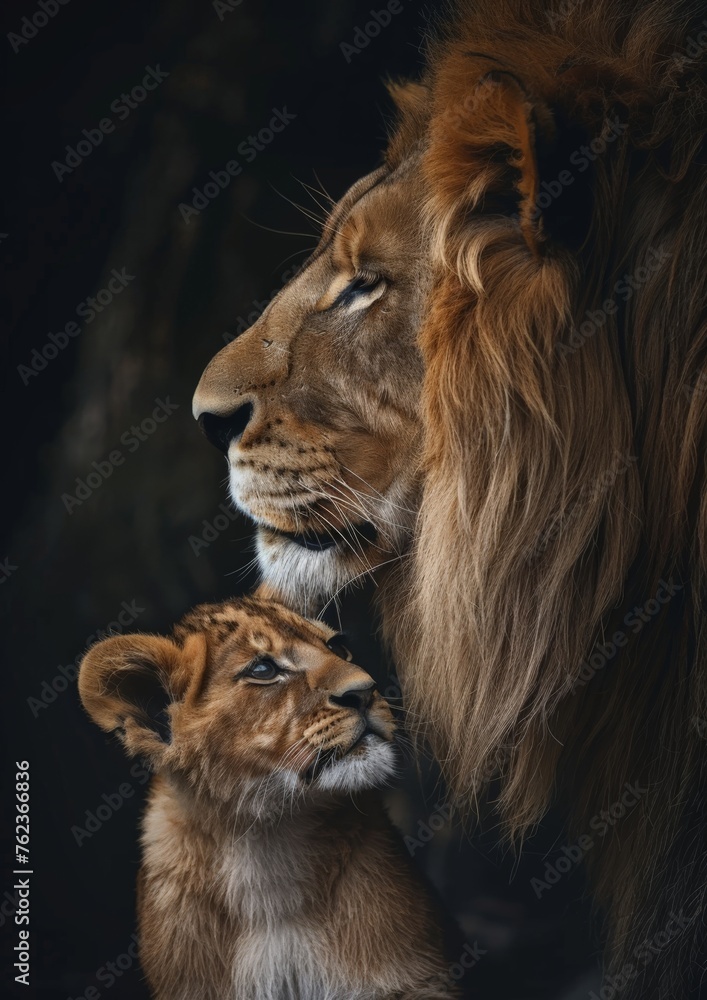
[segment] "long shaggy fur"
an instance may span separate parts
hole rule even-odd
[[[707,955],[703,910],[707,880],[706,716],[707,404],[707,91],[704,50],[693,41],[707,26],[704,8],[686,2],[573,0],[534,5],[524,0],[478,0],[463,4],[451,32],[433,50],[427,80],[431,111],[425,158],[436,281],[420,343],[424,358],[425,482],[411,586],[398,614],[394,641],[409,703],[432,722],[429,735],[457,794],[472,800],[491,773],[502,775],[501,809],[511,831],[518,835],[540,819],[556,791],[570,806],[579,833],[632,782],[649,790],[593,858],[602,899],[611,905],[615,968],[639,964],[623,997],[697,997]],[[636,950],[665,928],[671,911],[683,911],[690,923],[650,968],[635,962]],[[568,165],[575,179],[543,214],[534,207],[538,192]],[[600,136],[612,138],[584,172],[567,163],[574,150]],[[516,216],[499,210],[499,199],[512,193]]]

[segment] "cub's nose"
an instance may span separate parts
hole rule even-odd
[[[246,429],[252,417],[254,408],[252,403],[248,402],[239,406],[230,414],[225,416],[207,412],[200,413],[197,417],[198,424],[208,440],[222,452],[227,453],[231,442],[240,438]]]
[[[335,705],[340,707],[353,709],[363,714],[370,707],[375,691],[375,683],[371,678],[366,681],[346,689],[343,693],[330,695],[330,702]]]

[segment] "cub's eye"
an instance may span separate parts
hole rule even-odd
[[[349,662],[351,662],[353,658],[352,654],[343,643],[345,636],[338,634],[326,641],[326,647],[337,656]]]
[[[268,658],[264,658],[252,664],[243,671],[240,676],[251,678],[258,681],[270,681],[274,679],[283,672],[274,661]]]
[[[384,292],[387,286],[386,280],[381,276],[368,273],[360,273],[345,287],[334,302],[334,307],[350,307],[356,309],[362,309],[376,301]]]

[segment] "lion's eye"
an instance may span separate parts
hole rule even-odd
[[[247,677],[260,681],[269,681],[274,679],[282,672],[276,663],[272,660],[268,658],[264,658],[252,664],[244,670],[240,676]]]
[[[329,639],[326,643],[327,648],[337,656],[349,662],[351,662],[353,658],[352,654],[343,643],[344,635],[337,634]]]
[[[334,302],[334,307],[349,307],[353,309],[360,309],[365,308],[380,297],[386,289],[386,280],[378,275],[366,273],[360,273],[345,287]]]

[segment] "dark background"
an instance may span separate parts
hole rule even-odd
[[[105,968],[128,951],[134,931],[134,885],[139,857],[137,826],[146,784],[117,747],[87,721],[69,678],[92,636],[114,623],[124,603],[140,609],[129,628],[161,632],[197,601],[222,599],[252,586],[250,526],[236,517],[224,531],[207,530],[227,502],[223,458],[205,443],[190,416],[190,398],[201,371],[229,330],[244,329],[315,242],[315,225],[288,200],[321,211],[301,184],[322,185],[335,197],[378,163],[391,111],[381,79],[419,71],[422,30],[435,5],[402,0],[403,11],[357,55],[341,51],[370,19],[371,0],[311,0],[304,6],[280,0],[245,0],[220,16],[207,0],[176,0],[112,3],[67,2],[15,53],[6,37],[41,8],[32,0],[5,7],[1,44],[8,73],[3,161],[8,168],[0,240],[8,332],[5,338],[4,540],[0,549],[4,690],[3,817],[12,818],[15,760],[32,762],[32,987],[13,983],[12,854],[5,854],[0,896],[3,995],[80,998],[90,986],[111,1000],[147,997],[138,965],[127,958],[118,977]],[[414,852],[470,940],[488,952],[467,980],[474,995],[502,1000],[586,997],[595,980],[597,931],[591,932],[581,870],[568,875],[538,900],[530,883],[570,840],[555,816],[529,842],[521,864],[501,843],[492,816],[482,832],[445,827]],[[429,774],[420,785],[412,768],[390,805],[405,834],[419,839],[434,822],[441,791]],[[373,644],[375,626],[364,592],[344,603],[343,614],[358,659],[389,684]],[[234,157],[244,164],[244,172],[187,225],[178,209]],[[298,116],[250,165],[236,150],[241,140],[267,126],[275,108]],[[60,181],[51,167],[107,115],[117,127]],[[157,65],[170,76],[121,122],[109,106]],[[123,268],[134,278],[91,322],[81,323],[75,309]],[[69,512],[63,499],[118,447],[125,462]],[[17,370],[73,319],[82,331],[32,376]],[[167,398],[179,407],[136,447],[120,439]],[[133,793],[88,837],[76,830],[127,781]],[[195,540],[216,539],[195,551]]]

